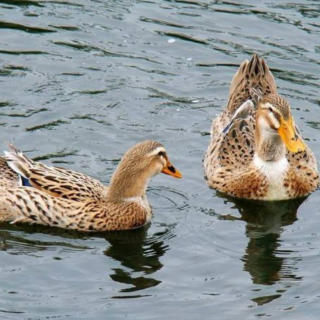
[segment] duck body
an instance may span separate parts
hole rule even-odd
[[[232,81],[230,88],[228,106],[213,122],[211,132],[211,140],[204,161],[205,172],[209,186],[219,191],[238,198],[242,198],[262,200],[286,200],[305,196],[315,190],[319,184],[319,178],[316,159],[310,148],[305,144],[294,122],[289,104],[284,98],[277,94],[277,89],[273,76],[264,60],[254,55],[250,62],[244,60]]]
[[[180,173],[173,167],[169,161],[164,148],[161,144],[151,141],[147,141],[136,145],[125,154],[111,180],[110,186],[105,186],[98,181],[83,174],[70,170],[48,166],[30,159],[21,152],[12,146],[5,156],[0,158],[0,220],[15,223],[21,223],[38,224],[82,231],[94,231],[125,230],[136,228],[142,226],[151,220],[151,209],[146,196],[146,187],[151,177],[162,171],[177,177],[181,177]]]

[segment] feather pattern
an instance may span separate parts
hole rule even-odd
[[[82,231],[94,231],[125,230],[135,228],[144,225],[147,221],[148,212],[138,204],[134,202],[122,203],[102,202],[98,202],[94,200],[88,200],[80,202],[54,197],[34,188],[19,187],[14,189],[0,190],[0,221],[11,221],[11,223],[21,223],[38,224]]]

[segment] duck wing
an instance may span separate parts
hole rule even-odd
[[[12,145],[9,146],[10,151],[6,152],[4,158],[7,164],[11,169],[11,174],[16,174],[20,181],[17,185],[22,186],[33,187],[42,191],[52,196],[77,201],[81,201],[86,199],[99,200],[103,200],[106,196],[107,188],[100,183],[99,181],[88,176],[71,170],[45,165],[41,163],[33,161]]]
[[[253,103],[249,99],[240,107],[230,121],[220,133],[213,138],[212,142],[209,146],[205,159],[204,164],[207,170],[211,170],[214,172],[217,168],[226,167],[234,168],[235,169],[240,167],[249,165],[254,154],[255,146],[255,140],[254,136],[255,126],[255,115],[256,111]]]

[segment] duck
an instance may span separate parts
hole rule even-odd
[[[154,141],[144,141],[135,145],[126,152],[122,158],[111,179],[109,186],[105,186],[101,182],[86,175],[67,169],[51,166],[32,160],[11,144],[7,144],[9,148],[0,159],[0,221],[6,221],[13,224],[20,223],[37,224],[87,232],[93,231],[97,232],[119,230],[127,230],[141,227],[150,221],[152,213],[151,207],[146,196],[146,189],[151,178],[161,172],[176,178],[182,178],[181,174],[171,163],[163,145]]]
[[[316,158],[304,140],[295,122],[290,105],[287,99],[278,93],[275,80],[265,60],[254,53],[250,61],[246,60],[242,63],[233,78],[230,86],[227,106],[212,122],[210,142],[204,158],[205,177],[209,186],[221,193],[232,197],[256,200],[277,201],[304,197],[316,190],[319,185],[319,176]]]

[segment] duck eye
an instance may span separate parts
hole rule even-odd
[[[269,106],[269,110],[272,114],[273,113],[273,109],[270,107]]]
[[[165,154],[165,152],[164,151],[160,151],[158,154],[158,156],[164,156]]]

